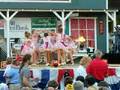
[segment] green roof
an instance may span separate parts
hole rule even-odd
[[[76,9],[106,9],[106,0],[71,0],[71,2],[69,3],[49,3],[45,2],[47,3],[40,2],[42,3],[38,2],[0,2],[0,9],[33,9],[48,10],[53,9],[57,10],[62,9],[69,9],[67,10]]]

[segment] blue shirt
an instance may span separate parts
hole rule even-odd
[[[8,71],[7,69],[6,76],[7,77],[9,78],[9,83],[14,84],[20,84],[20,79],[19,68],[11,66],[11,67]]]

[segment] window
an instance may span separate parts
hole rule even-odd
[[[93,19],[78,19],[74,18],[76,19],[71,19],[71,34],[73,37],[77,39],[77,38],[81,37],[81,36],[85,38],[86,42],[85,41],[86,47],[93,47],[94,49],[95,45],[95,20]]]

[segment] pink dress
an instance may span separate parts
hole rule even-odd
[[[33,49],[31,45],[31,41],[26,41],[24,44],[23,49],[22,47],[21,55],[32,54]]]
[[[71,40],[71,41],[68,42],[68,46],[66,47],[73,49],[77,48],[76,47],[75,42]]]
[[[45,37],[43,37],[43,43],[42,48],[45,49],[51,49],[52,48],[51,37],[49,36]]]
[[[49,36],[51,37],[50,40],[51,48],[52,50],[55,49],[56,40],[56,36]]]
[[[60,34],[58,33],[56,38],[56,42],[55,47],[56,48],[62,49],[66,51],[67,49],[67,44],[65,42],[66,35]]]
[[[31,45],[33,48],[34,49],[39,49],[39,45],[38,38],[38,34],[36,33],[32,35]]]

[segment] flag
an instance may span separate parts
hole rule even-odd
[[[35,86],[40,88],[43,89],[47,86],[48,81],[52,80],[56,80],[58,75],[57,76],[58,70],[56,69],[32,69],[33,74],[33,78],[39,78],[39,83]]]

